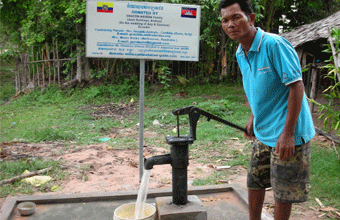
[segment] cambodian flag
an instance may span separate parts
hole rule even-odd
[[[113,13],[113,3],[111,2],[112,3],[102,2],[97,2],[97,12],[106,13]]]
[[[194,18],[196,18],[197,10],[196,8],[192,8],[182,7],[181,13],[181,17]]]

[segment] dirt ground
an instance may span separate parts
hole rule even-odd
[[[57,183],[61,187],[61,191],[44,193],[36,191],[33,195],[44,194],[66,194],[115,191],[123,191],[138,190],[139,187],[138,150],[117,150],[110,147],[105,143],[80,147],[74,147],[70,146],[66,148],[64,144],[58,143],[46,143],[42,144],[17,142],[6,143],[6,145],[2,144],[3,151],[10,150],[12,155],[7,155],[8,159],[11,157],[36,157],[49,158],[59,161],[64,161],[63,169],[69,173],[68,179]],[[152,169],[149,185],[149,189],[158,188],[171,188],[171,165],[162,165],[156,166]],[[294,205],[291,219],[301,220],[306,219],[312,220],[326,218],[328,213],[320,211],[318,207],[306,207],[303,205]],[[188,178],[189,186],[195,178],[200,178],[208,176],[215,171],[214,164],[201,164],[190,158],[190,164],[188,168]],[[221,182],[239,184],[246,190],[246,168],[242,166],[237,166],[229,169],[235,172],[225,180],[221,180]],[[159,155],[167,153],[167,149],[156,147],[144,147],[144,156],[147,158],[154,155]],[[272,192],[270,189],[267,193],[264,206],[271,215],[273,212],[274,202]],[[313,141],[326,142],[326,138],[322,136],[316,136]],[[0,198],[0,208],[6,199],[7,198]]]

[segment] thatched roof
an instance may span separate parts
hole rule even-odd
[[[304,25],[296,28],[289,32],[286,32],[279,35],[287,39],[293,46],[295,48],[307,42],[314,41],[321,38],[328,38],[329,34],[328,33],[328,28],[332,29],[335,27],[340,28],[340,10],[332,15],[319,21],[309,24]]]

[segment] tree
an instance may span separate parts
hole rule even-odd
[[[281,25],[284,30],[289,30],[302,25],[311,23],[322,19],[332,14],[340,9],[340,0],[311,0],[313,1],[305,0],[300,1],[292,0],[287,0],[278,8],[274,16],[274,20],[273,29],[276,32]],[[283,20],[283,14],[285,18]]]
[[[3,5],[0,16],[2,22],[5,24],[4,33],[5,39],[12,39],[12,45],[15,45],[16,50],[23,52],[29,50],[33,46],[37,48],[45,47],[47,42],[51,43],[55,38],[59,43],[61,52],[61,56],[74,57],[74,59],[78,59],[78,71],[77,78],[79,81],[90,78],[88,72],[83,72],[85,57],[84,51],[85,33],[86,0],[49,0],[45,1],[35,0],[31,1],[19,0],[3,0]],[[50,56],[46,53],[48,58]]]
[[[275,18],[274,15],[278,8],[283,5],[285,1],[283,0],[253,0],[254,8],[255,12],[258,16],[257,17],[259,18],[258,21],[259,26],[266,31],[270,32],[273,28]]]

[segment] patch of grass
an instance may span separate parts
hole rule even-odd
[[[26,133],[24,136],[25,139],[27,139],[31,137],[34,137],[33,141],[35,142],[50,141],[56,141],[67,140],[65,141],[73,140],[76,138],[75,134],[70,132],[65,132],[60,130],[56,130],[52,128],[44,128],[40,130],[35,130],[31,132],[33,133]]]
[[[51,181],[44,184],[38,187],[35,187],[28,183],[18,180],[11,184],[5,184],[0,186],[0,197],[4,197],[8,195],[15,195],[20,193],[31,194],[36,191],[40,191],[44,192],[49,191],[60,179],[66,179],[67,173],[63,171],[59,168],[60,162],[50,160],[34,159],[30,159],[23,161],[5,161],[0,163],[0,181],[11,178],[15,176],[21,175],[26,169],[31,172],[50,167],[52,166],[53,168],[52,170],[40,175],[47,175],[53,178]]]
[[[13,70],[15,69],[15,61],[8,63],[1,58],[0,59],[0,105],[6,102],[15,95],[16,89],[15,90],[14,77],[15,75]]]
[[[217,171],[208,177],[204,178],[198,178],[194,179],[192,185],[195,186],[212,185],[216,185],[221,184],[220,180],[224,180],[228,179],[228,174],[230,174],[226,171]]]
[[[326,148],[319,144],[313,143],[311,147],[312,151],[311,164],[311,177],[310,179],[311,183],[310,196],[315,203],[314,198],[319,198],[325,206],[331,206],[340,209],[340,161],[338,161],[334,149],[326,147]],[[338,146],[338,152],[340,149]]]
[[[72,95],[64,94],[61,90],[57,90],[53,87],[44,92],[38,90],[20,98],[3,107],[3,111],[0,112],[1,127],[0,132],[1,137],[6,141],[18,140],[22,139],[29,142],[56,141],[70,141],[79,145],[95,143],[95,141],[109,133],[111,128],[118,127],[124,127],[132,125],[129,119],[123,123],[113,118],[96,118],[90,115],[91,111],[80,108],[84,103],[84,99],[79,97],[78,94]]]
[[[1,106],[2,102],[4,102],[8,101],[10,98],[14,96],[16,91],[15,92],[15,88],[11,83],[7,83],[5,84],[0,86],[0,104]]]
[[[93,168],[93,164],[91,163],[92,164],[87,164],[80,166],[78,170],[79,170],[79,174],[77,178],[83,181],[84,182],[88,180],[88,176],[87,173]]]
[[[114,139],[113,145],[114,147],[114,149],[138,149],[139,147],[139,142],[133,137],[125,136],[127,137],[118,138]]]
[[[138,83],[137,79],[126,79],[120,84],[103,85],[97,86],[90,86],[89,89],[86,89],[84,94],[83,94],[86,100],[92,100],[99,99],[105,102],[107,98],[123,98],[127,97],[132,96],[139,93],[139,90]]]

